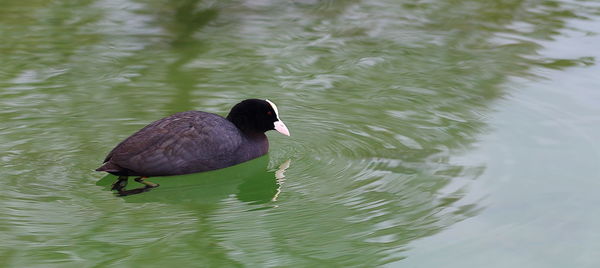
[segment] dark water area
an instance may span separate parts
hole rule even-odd
[[[597,203],[600,151],[600,83],[598,79],[600,4],[594,1],[230,1],[166,0],[148,2],[103,0],[7,1],[0,8],[0,224],[0,267],[125,267],[177,265],[184,267],[370,267],[597,267],[599,217],[593,212]],[[270,154],[228,169],[174,177],[152,178],[162,186],[138,195],[117,197],[108,190],[115,177],[92,171],[118,142],[152,121],[180,111],[199,110],[225,115],[234,104],[245,98],[268,98],[276,103],[292,137],[269,132]]]

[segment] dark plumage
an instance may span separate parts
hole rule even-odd
[[[199,172],[223,168],[247,161],[266,154],[269,146],[265,131],[274,129],[289,136],[288,130],[278,117],[277,107],[269,100],[249,99],[241,102],[234,106],[226,118],[210,113],[198,111],[181,112],[159,120],[152,123],[135,133],[117,145],[106,157],[103,165],[96,170],[103,171],[124,177],[129,176],[138,176],[143,177],[175,175]]]

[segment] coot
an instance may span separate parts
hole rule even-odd
[[[95,171],[103,171],[119,176],[118,180],[113,186],[113,190],[124,191],[128,176],[137,176],[136,181],[145,184],[148,189],[159,185],[143,180],[148,177],[187,174],[223,168],[247,161],[266,154],[269,146],[265,131],[275,130],[285,135],[290,135],[286,126],[279,118],[277,106],[269,100],[247,99],[235,105],[231,110],[226,118],[210,113],[199,111],[190,111],[177,113],[149,124],[120,143],[108,154],[102,166]]]

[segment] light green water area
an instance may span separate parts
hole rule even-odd
[[[556,0],[433,1],[425,0],[270,1],[128,0],[2,0],[0,12],[0,267],[545,267],[600,267],[600,103],[600,2]],[[117,198],[109,187],[116,177],[93,171],[118,142],[152,121],[180,111],[199,110],[225,115],[234,104],[246,98],[268,98],[276,103],[292,137],[270,132],[270,153],[263,157],[219,171],[152,179],[162,186],[138,195]]]

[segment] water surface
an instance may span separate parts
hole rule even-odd
[[[600,6],[591,1],[157,1],[8,1],[0,8],[0,148],[3,153],[0,174],[0,265],[10,267],[246,266],[255,267],[285,266],[300,267],[328,266],[461,267],[483,266],[508,267],[596,267],[598,217],[593,214],[597,200],[600,118],[596,60]],[[271,154],[229,169],[171,178],[156,178],[162,187],[139,195],[121,198],[108,191],[111,178],[92,171],[114,145],[149,122],[183,110],[201,110],[225,115],[236,102],[250,97],[269,98],[275,102],[292,134],[290,138],[270,132]]]

